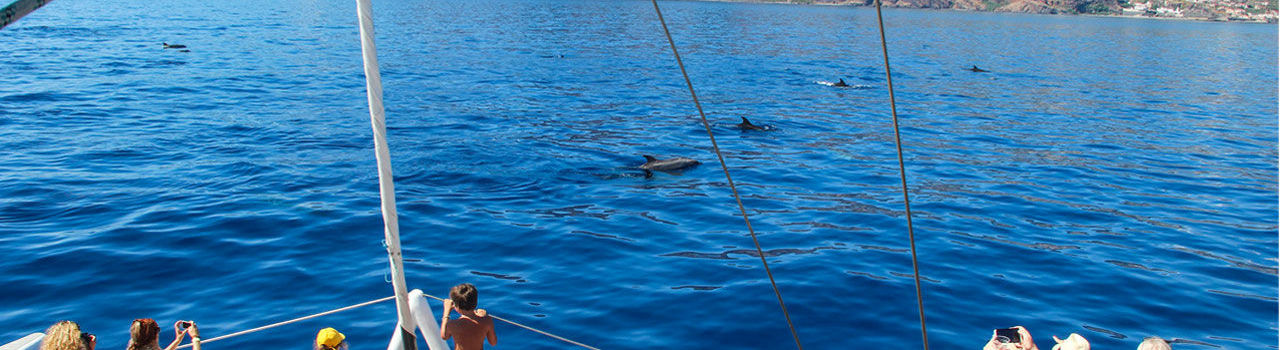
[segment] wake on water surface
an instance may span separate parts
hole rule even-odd
[[[852,89],[870,89],[874,87],[870,85],[857,84],[845,86],[844,87]],[[834,87],[837,86],[835,82],[817,80],[813,82],[820,85],[830,86]]]

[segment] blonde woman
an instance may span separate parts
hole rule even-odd
[[[46,329],[46,334],[40,346],[39,350],[94,350],[96,343],[96,337],[89,333],[82,332],[78,324],[72,321],[61,321]]]

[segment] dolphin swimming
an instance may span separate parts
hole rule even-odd
[[[813,81],[816,83],[822,85],[833,87],[837,87],[849,89],[869,89],[874,87],[869,85],[853,84],[849,84],[840,79],[836,82],[832,82],[819,80]]]
[[[755,130],[764,131],[768,128],[752,124],[747,118],[741,116],[742,122],[735,125],[739,128],[745,130]]]
[[[651,170],[662,171],[675,171],[699,165],[701,162],[685,157],[678,157],[666,159],[658,159],[650,155],[642,155],[646,160],[646,162],[638,167],[647,171]]]
[[[990,71],[979,68],[975,65],[974,65],[970,68],[965,69],[968,70],[972,72],[988,72]]]
[[[176,44],[169,44],[166,42],[162,42],[163,48],[168,49],[180,49],[188,47],[186,45]]]

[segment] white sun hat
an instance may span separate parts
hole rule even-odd
[[[1060,339],[1056,336],[1052,336],[1057,344],[1051,350],[1090,350],[1090,344],[1085,338],[1073,332],[1070,336],[1065,339]]]

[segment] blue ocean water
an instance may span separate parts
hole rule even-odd
[[[1054,335],[1082,334],[1100,349],[1132,349],[1147,335],[1174,339],[1177,349],[1277,349],[1277,30],[1269,25],[890,9],[885,11],[931,344],[938,349],[980,348],[995,328],[1024,324],[1046,349]],[[353,1],[112,1],[58,0],[0,32],[0,305],[0,343],[66,319],[77,320],[107,348],[123,348],[132,318],[196,319],[206,338],[390,295],[371,138]],[[404,252],[409,284],[439,296],[460,281],[479,286],[481,308],[604,349],[691,348],[786,349],[794,345],[649,1],[526,0],[461,2],[378,0],[374,5]],[[699,2],[661,3],[806,349],[919,348],[921,341],[891,121],[873,9],[868,8]],[[394,328],[394,306],[383,304],[207,345],[211,348],[306,348],[319,327],[337,327],[357,349],[381,348]],[[637,173],[642,154],[694,157],[705,164],[682,174]],[[565,344],[499,323],[499,349],[561,349]],[[732,127],[743,116],[775,130],[745,133]],[[843,90],[818,83],[840,78],[854,86]],[[161,42],[186,44],[191,52],[162,49]],[[992,72],[968,73],[971,64]]]

